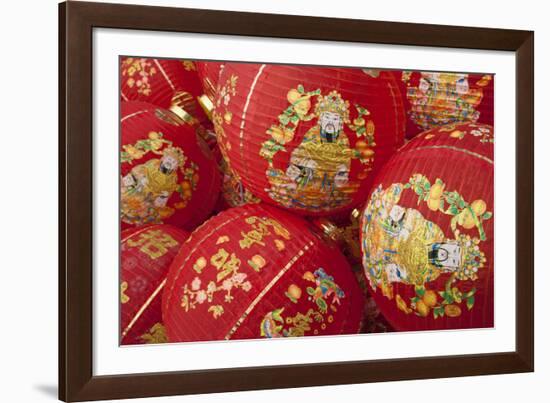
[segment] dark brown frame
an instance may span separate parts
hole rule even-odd
[[[249,390],[446,377],[527,372],[534,371],[534,119],[534,32],[526,31],[386,22],[157,7],[77,2],[67,2],[59,5],[59,396],[63,401],[75,401]],[[516,55],[517,167],[516,190],[516,350],[501,353],[276,366],[110,376],[92,376],[92,369],[92,122],[92,30],[96,27],[305,39],[513,51]]]

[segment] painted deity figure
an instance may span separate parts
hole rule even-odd
[[[169,147],[163,150],[161,158],[152,159],[142,164],[133,167],[130,172],[121,178],[121,217],[124,222],[132,224],[160,223],[164,219],[173,214],[174,210],[166,204],[178,185],[178,169],[183,166],[185,158],[181,149],[174,147]]]
[[[268,177],[272,186],[270,193],[271,197],[285,206],[292,206],[308,209],[330,209],[348,204],[352,200],[350,195],[354,190],[354,185],[350,183],[349,178],[351,162],[351,151],[348,138],[344,130],[345,123],[349,122],[349,103],[343,100],[339,93],[334,91],[327,95],[318,97],[315,112],[317,119],[317,124],[308,130],[298,147],[293,150],[286,171],[277,171],[277,176],[268,170]]]
[[[392,295],[392,283],[404,283],[410,285],[421,286],[428,282],[436,280],[442,273],[462,273],[467,265],[476,264],[476,260],[471,260],[472,252],[479,253],[477,245],[460,237],[456,239],[447,239],[439,226],[428,220],[416,209],[404,207],[398,204],[403,188],[401,184],[395,184],[384,190],[380,187],[375,190],[365,212],[365,224],[363,236],[363,248],[364,252],[363,263],[365,271],[373,289],[378,286],[389,299]]]
[[[426,128],[461,121],[478,121],[480,113],[475,109],[480,103],[484,94],[481,89],[470,88],[467,74],[440,73],[422,72],[418,87],[408,87],[407,97],[411,103],[411,118],[421,127]]]

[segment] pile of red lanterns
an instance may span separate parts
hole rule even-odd
[[[492,327],[493,323],[493,77],[489,75],[198,61],[129,57],[121,59],[120,174],[121,274],[120,278],[121,344],[180,342]]]

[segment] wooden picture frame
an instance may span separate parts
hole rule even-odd
[[[59,5],[59,396],[63,401],[75,401],[189,394],[371,382],[525,372],[534,370],[534,89],[534,32],[526,31],[355,20],[158,7],[78,2],[67,2]],[[516,167],[516,349],[512,351],[499,353],[274,366],[106,376],[93,376],[92,323],[93,200],[92,189],[92,30],[98,27],[109,28],[303,39],[511,51],[516,53]]]

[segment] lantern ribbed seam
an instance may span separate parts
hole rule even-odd
[[[148,109],[144,109],[130,114],[121,118],[120,122],[122,123],[123,122],[126,120],[144,113],[146,113],[150,110]]]
[[[243,111],[241,118],[240,130],[239,135],[239,148],[241,156],[241,160],[243,157],[243,141],[244,129],[246,121],[245,120],[251,97],[254,91],[259,78],[263,71],[266,66],[265,64],[262,64],[257,73],[253,81],[246,99],[245,105]]]

